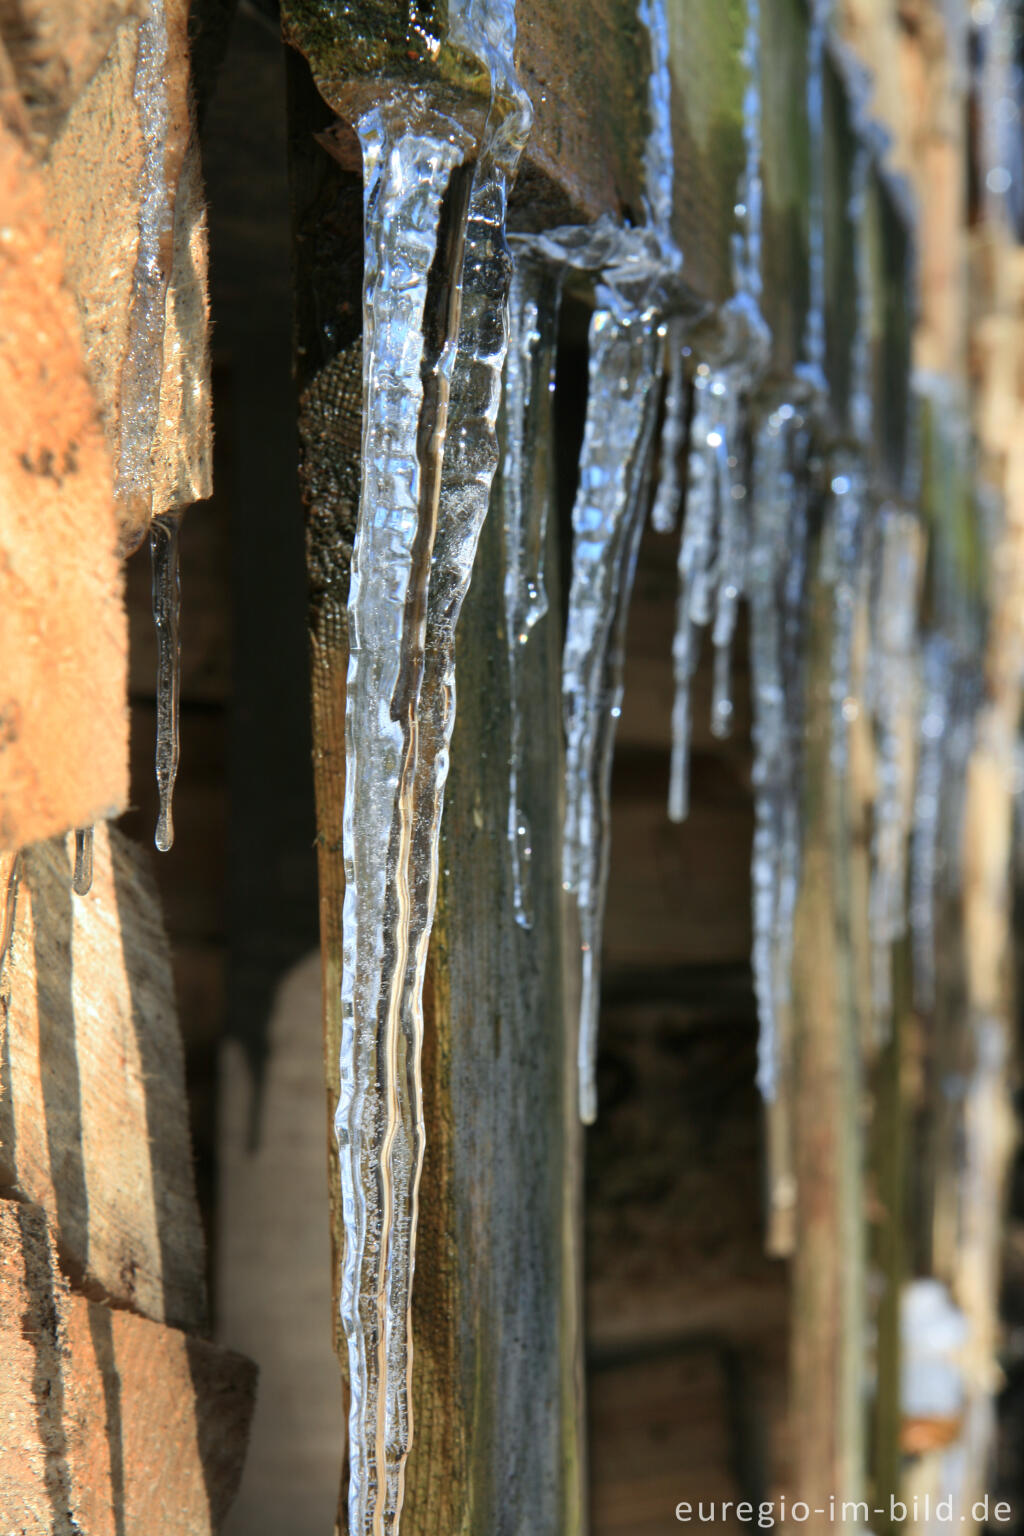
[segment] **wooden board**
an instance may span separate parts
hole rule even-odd
[[[10,942],[0,992],[0,1190],[43,1206],[53,1221],[64,1267],[76,1283],[157,1320],[201,1330],[205,1321],[204,1257],[192,1174],[181,1047],[174,1010],[169,956],[153,889],[139,853],[122,835],[101,825],[96,829],[93,890],[83,898],[71,892],[73,839],[57,839],[26,849],[21,858]]]
[[[42,1210],[29,1204],[0,1201],[0,1421],[0,1526],[28,1536],[214,1536],[237,1488],[252,1407],[256,1371],[244,1358],[127,1312],[111,1309],[70,1291],[58,1265],[55,1239]]]
[[[126,640],[111,469],[82,352],[78,318],[59,245],[51,238],[43,182],[30,154],[12,133],[0,127],[0,201],[4,209],[0,254],[0,392],[6,403],[0,439],[0,655],[4,657],[0,699],[0,849],[15,849],[65,828],[118,814],[127,792]]]

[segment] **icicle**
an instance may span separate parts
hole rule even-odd
[[[666,534],[673,532],[676,526],[682,494],[680,460],[686,433],[688,401],[687,382],[683,347],[687,327],[680,317],[674,317],[666,324],[667,384],[664,407],[664,421],[661,438],[657,487],[651,513],[651,523],[656,532]]]
[[[915,645],[921,529],[915,516],[886,507],[880,519],[880,564],[873,629],[874,650],[870,662],[871,701],[876,724],[878,788],[876,797],[869,910],[873,957],[873,1005],[877,1026],[884,1039],[888,1031],[892,1004],[891,981],[891,946],[904,934],[906,923],[906,868],[916,712],[916,664]]]
[[[396,1450],[387,1440],[392,1360],[388,1348],[387,1271],[394,1196],[388,1154],[394,1135],[400,1003],[408,952],[408,849],[411,832],[415,718],[424,640],[426,588],[431,549],[419,529],[435,519],[457,317],[458,266],[465,211],[456,209],[444,291],[428,295],[428,280],[438,252],[443,197],[469,143],[455,142],[445,122],[410,122],[407,110],[384,106],[364,116],[357,125],[363,150],[365,211],[363,480],[348,607],[350,644],[346,729],[344,954],[342,996],[341,1091],[336,1117],[345,1231],[340,1311],[348,1345],[351,1390],[349,1524],[354,1536],[381,1531]]]
[[[74,892],[81,897],[87,895],[91,889],[93,878],[93,856],[94,828],[90,827],[75,830],[75,856],[72,883]]]
[[[644,509],[642,494],[656,407],[653,379],[657,340],[649,317],[620,322],[607,308],[598,308],[591,321],[588,398],[577,495],[573,513],[573,565],[563,669],[563,697],[565,714],[567,803],[563,851],[563,885],[574,896],[579,915],[581,954],[581,991],[579,1043],[580,1115],[586,1124],[596,1117],[596,1040],[599,1004],[599,966],[608,860],[610,770],[616,722],[621,709],[622,685],[621,639],[630,597]]]
[[[516,264],[509,304],[510,331],[505,374],[503,417],[506,444],[502,477],[505,549],[504,610],[510,691],[510,740],[508,829],[515,920],[525,929],[532,925],[532,902],[530,878],[531,832],[519,795],[526,725],[523,715],[523,680],[527,649],[534,627],[548,611],[544,563],[551,489],[550,429],[560,278],[537,262],[524,258]]]
[[[440,829],[455,713],[455,631],[470,580],[498,459],[496,425],[508,336],[508,299],[512,265],[505,237],[507,190],[526,136],[528,115],[514,111],[495,129],[476,166],[467,219],[461,314],[441,483],[440,510],[430,572],[422,682],[416,721],[416,764],[409,871],[408,955],[402,1000],[398,1071],[398,1120],[390,1153],[395,1209],[389,1244],[387,1309],[388,1331],[388,1444],[395,1447],[395,1466],[389,1467],[387,1519],[397,1520],[401,1506],[405,1451],[411,1439],[411,1290],[415,1253],[416,1203],[423,1152],[422,1084],[423,982],[436,900]],[[407,1105],[403,1086],[412,1084]]]
[[[503,232],[508,182],[528,130],[529,108],[511,77],[512,7],[496,4],[480,19],[465,9],[449,13],[451,39],[489,65],[495,90],[473,179],[459,169],[473,143],[456,123],[423,105],[411,117],[407,98],[369,111],[356,124],[363,150],[365,215],[363,483],[350,586],[344,847],[346,868],[340,1098],[336,1118],[346,1231],[340,1307],[348,1345],[351,1394],[349,1520],[351,1536],[394,1536],[398,1529],[412,1428],[410,1307],[415,1255],[416,1205],[423,1150],[421,1057],[423,976],[436,896],[440,822],[454,712],[454,630],[470,576],[497,458],[495,425],[506,342],[510,262]]]
[[[154,845],[164,853],[173,845],[172,801],[180,754],[179,724],[181,651],[180,630],[181,601],[179,551],[180,511],[154,516],[150,526],[150,545],[152,576],[152,601],[157,640],[156,773],[159,795],[159,813]]]
[[[739,598],[744,585],[746,492],[738,453],[739,407],[734,370],[714,371],[704,362],[697,367],[690,441],[686,515],[678,559],[679,591],[676,633],[673,648],[675,689],[669,799],[669,819],[681,822],[687,814],[690,723],[690,688],[699,653],[699,631],[714,619],[715,675],[711,728],[716,735],[726,736],[731,726],[730,658]]]
[[[755,829],[752,856],[753,930],[752,965],[759,1020],[758,1085],[767,1102],[776,1099],[779,1069],[778,1017],[789,996],[794,919],[800,867],[800,758],[808,523],[808,492],[804,469],[809,444],[804,421],[792,405],[784,401],[759,425],[754,442],[750,548],[747,569],[747,588],[750,608],[755,810]]]

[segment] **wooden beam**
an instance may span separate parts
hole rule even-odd
[[[73,839],[56,838],[23,851],[12,904],[10,937],[0,983],[0,1192],[36,1203],[51,1217],[64,1269],[81,1288],[160,1321],[201,1331],[205,1324],[204,1248],[194,1190],[181,1047],[174,1007],[169,954],[153,886],[140,852],[120,834],[102,824],[95,831],[93,890],[83,898],[72,892]]]
[[[0,247],[0,390],[6,403],[0,438],[0,499],[5,509],[0,530],[0,652],[4,659],[0,698],[0,849],[13,850],[58,831],[118,814],[127,799],[126,637],[111,469],[82,350],[78,318],[59,243],[52,237],[43,181],[31,154],[14,133],[0,126],[0,201],[4,210]]]
[[[0,1423],[0,1522],[26,1536],[156,1536],[214,1536],[237,1488],[252,1409],[256,1370],[246,1359],[125,1311],[111,1309],[71,1292],[58,1264],[55,1235],[38,1206],[0,1200]]]

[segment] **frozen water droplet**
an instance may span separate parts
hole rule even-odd
[[[93,853],[94,831],[92,826],[75,831],[75,857],[72,881],[73,889],[78,896],[86,896],[91,889],[93,880]]]
[[[173,845],[174,832],[172,813],[173,792],[180,759],[179,717],[180,709],[181,646],[180,627],[181,597],[179,553],[180,512],[169,512],[153,518],[150,529],[153,612],[157,639],[156,774],[159,796],[159,812],[155,838],[156,847],[164,853]]]

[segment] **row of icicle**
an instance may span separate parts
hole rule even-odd
[[[505,201],[529,115],[512,70],[513,5],[492,6],[482,30],[471,5],[451,7],[463,45],[487,61],[496,89],[482,143],[426,103],[416,118],[383,106],[358,121],[365,173],[364,404],[363,481],[349,603],[342,1084],[337,1120],[345,1230],[342,1310],[351,1379],[349,1525],[360,1536],[397,1531],[412,1429],[410,1307],[422,1138],[422,982],[436,894],[441,813],[454,713],[454,635],[499,454],[505,564],[504,601],[512,723],[507,827],[514,922],[528,934],[533,915],[531,827],[524,808],[525,694],[533,633],[548,607],[545,553],[553,494],[548,453],[560,289],[565,272],[589,273],[593,286],[587,407],[573,520],[573,552],[563,669],[567,807],[560,875],[580,936],[579,1092],[582,1119],[594,1119],[601,935],[609,852],[609,777],[622,693],[626,619],[645,515],[667,535],[683,500],[669,814],[687,815],[691,685],[705,628],[714,649],[713,733],[732,729],[731,656],[741,601],[749,608],[754,733],[753,970],[760,1015],[759,1084],[769,1100],[779,1087],[778,1010],[786,1005],[801,854],[804,667],[813,519],[824,497],[833,623],[833,768],[845,774],[848,728],[864,706],[875,719],[879,765],[870,925],[880,955],[901,931],[908,816],[913,815],[910,917],[919,992],[933,990],[936,866],[955,796],[949,742],[969,740],[970,690],[950,686],[956,660],[940,636],[916,651],[918,524],[910,513],[875,505],[862,465],[871,425],[871,270],[860,249],[850,443],[821,475],[825,344],[823,93],[827,11],[814,4],[808,38],[807,112],[812,146],[809,309],[801,361],[790,390],[764,394],[770,339],[761,312],[760,5],[748,0],[743,123],[745,163],[735,209],[734,294],[701,356],[678,278],[683,260],[670,232],[674,185],[666,13],[661,0],[640,0],[652,56],[644,226],[626,231],[606,220],[519,241],[513,268],[504,240]],[[878,620],[863,702],[852,684],[855,616],[869,594]],[[851,222],[857,226],[877,144],[865,133],[855,172]],[[924,744],[914,788],[904,740],[921,698]],[[441,227],[448,229],[447,285],[431,287]],[[502,371],[505,391],[499,451],[496,430]]]
[[[529,106],[514,76],[514,0],[451,3],[451,39],[488,65],[492,108],[480,138],[426,99],[368,110],[356,124],[363,152],[365,225],[363,478],[349,602],[341,1092],[336,1119],[345,1230],[341,1309],[349,1356],[349,1528],[354,1536],[396,1536],[412,1429],[410,1307],[423,1136],[421,1057],[423,976],[437,890],[439,832],[455,705],[454,637],[500,452],[511,731],[508,838],[514,921],[532,926],[531,833],[521,794],[526,725],[521,710],[533,631],[548,609],[545,551],[553,492],[540,443],[550,429],[559,299],[565,271],[589,272],[593,282],[587,407],[580,461],[563,675],[567,807],[560,877],[577,919],[580,961],[579,1086],[581,1118],[594,1119],[601,938],[610,844],[609,785],[616,723],[621,713],[626,624],[644,517],[669,536],[686,502],[679,545],[669,815],[678,822],[688,814],[692,683],[706,629],[714,652],[711,731],[727,737],[733,725],[731,658],[741,600],[749,612],[754,744],[753,973],[760,1018],[759,1085],[769,1100],[778,1090],[777,1012],[788,1000],[793,918],[800,875],[804,656],[814,500],[827,500],[827,551],[835,608],[832,671],[834,771],[846,773],[848,727],[865,706],[876,724],[877,778],[870,923],[877,956],[874,1008],[884,1022],[888,947],[906,928],[907,845],[915,988],[923,1007],[934,997],[936,891],[943,848],[950,844],[976,692],[950,637],[937,633],[917,648],[920,533],[912,514],[875,505],[861,464],[871,422],[871,273],[859,241],[851,446],[834,456],[824,485],[818,462],[825,351],[823,88],[827,6],[813,0],[808,38],[806,107],[811,139],[809,305],[801,362],[789,391],[763,391],[770,341],[761,313],[761,188],[760,3],[747,0],[743,126],[745,161],[735,207],[734,296],[718,318],[716,343],[699,352],[678,280],[683,260],[671,234],[674,182],[668,31],[664,0],[638,0],[651,51],[644,226],[558,230],[519,244],[513,264],[504,235],[506,197],[529,126]],[[171,846],[180,663],[177,515],[155,520],[151,538],[158,645],[158,848]],[[876,620],[862,701],[852,681],[855,614],[869,596]],[[858,224],[876,144],[865,132],[855,167],[851,221]],[[91,830],[76,834],[75,891],[91,883]],[[907,721],[921,723],[916,779],[907,745]],[[440,254],[447,281],[432,281]]]

